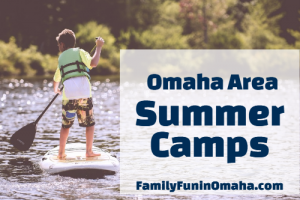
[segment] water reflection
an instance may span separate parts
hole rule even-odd
[[[25,158],[19,157],[12,159],[8,160],[2,159],[0,160],[1,166],[0,176],[4,178],[8,181],[17,181],[20,183],[25,183],[38,182],[40,178],[41,177],[35,176],[43,173],[42,172],[30,159],[31,158]]]
[[[60,176],[63,176],[75,178],[93,179],[104,179],[106,176],[111,175],[115,175],[115,172],[102,170],[91,169],[89,170],[75,170],[59,173]]]

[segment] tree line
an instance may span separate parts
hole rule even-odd
[[[0,0],[0,23],[1,27],[0,36],[0,75],[29,75],[33,74],[42,75],[53,72],[57,66],[56,62],[58,51],[55,37],[65,28],[73,29],[77,37],[77,46],[89,51],[94,46],[94,37],[100,35],[105,39],[106,43],[103,50],[103,54],[97,70],[91,70],[95,74],[111,74],[118,73],[119,67],[119,49],[281,49],[300,48],[300,1],[292,0],[170,0],[163,1],[159,0],[91,0],[87,1],[79,0],[29,0],[25,1],[11,0]]]

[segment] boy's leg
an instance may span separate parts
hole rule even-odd
[[[94,128],[95,122],[93,114],[93,109],[92,98],[84,98],[78,100],[79,109],[77,111],[77,115],[79,123],[79,126],[84,127],[86,127],[86,155],[87,157],[100,156],[100,154],[95,154],[92,150],[94,134]]]
[[[93,143],[94,131],[94,125],[92,126],[86,127],[86,156],[88,157],[99,156],[102,154],[95,154],[92,150]]]
[[[63,128],[62,126],[60,133],[60,142],[59,149],[58,158],[61,158],[59,159],[66,157],[65,150],[66,143],[68,138],[70,128]]]
[[[63,100],[62,103],[62,125],[60,133],[60,141],[58,158],[61,159],[65,157],[66,157],[65,150],[66,143],[68,138],[70,127],[73,125],[76,114],[76,101],[72,100]]]

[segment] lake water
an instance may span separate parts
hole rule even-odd
[[[25,152],[20,152],[13,148],[9,143],[9,139],[14,132],[28,123],[35,121],[35,120],[54,96],[52,80],[39,80],[4,79],[0,83],[0,142],[1,146],[0,151],[0,199],[111,199],[216,199],[289,199],[300,198],[300,196],[286,196],[230,195],[200,195],[196,196],[186,195],[149,195],[145,196],[139,195],[120,195],[119,171],[114,175],[96,176],[96,178],[89,177],[87,178],[56,175],[50,175],[40,169],[38,164],[42,156],[49,150],[57,146],[59,142],[59,134],[61,123],[61,96],[57,99],[45,114],[38,124],[37,129],[36,138],[31,149]],[[96,123],[95,128],[94,145],[104,149],[114,155],[120,160],[120,144],[119,140],[120,116],[120,107],[119,82],[115,82],[108,79],[99,80],[93,79],[92,83],[94,110]],[[76,142],[85,143],[85,129],[78,126],[78,122],[75,119],[75,123],[71,129],[68,141],[68,143],[74,143]]]
[[[12,134],[20,128],[36,119],[54,96],[53,87],[51,79],[39,80],[5,79],[0,82],[0,136],[1,140],[0,159],[0,199],[7,198],[36,199],[47,198],[51,199],[80,198],[101,198],[105,199],[112,198],[119,196],[119,173],[102,177],[96,176],[99,179],[76,178],[47,174],[40,169],[38,164],[42,156],[49,150],[55,147],[59,144],[59,133],[61,125],[61,96],[57,98],[37,125],[37,130],[36,137],[32,146],[27,152],[20,152],[13,148],[8,142]],[[95,124],[94,146],[100,147],[110,152],[119,159],[119,83],[110,81],[109,79],[98,81],[94,78],[92,85],[94,109],[96,125]],[[76,119],[69,136],[68,143],[85,143],[85,128],[80,128]]]

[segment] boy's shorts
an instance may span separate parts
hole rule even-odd
[[[93,107],[92,98],[90,97],[91,98],[86,98],[70,100],[63,100],[62,103],[62,127],[65,128],[69,128],[73,125],[75,118],[76,113],[80,127],[87,127],[95,125],[95,123],[93,113]]]

